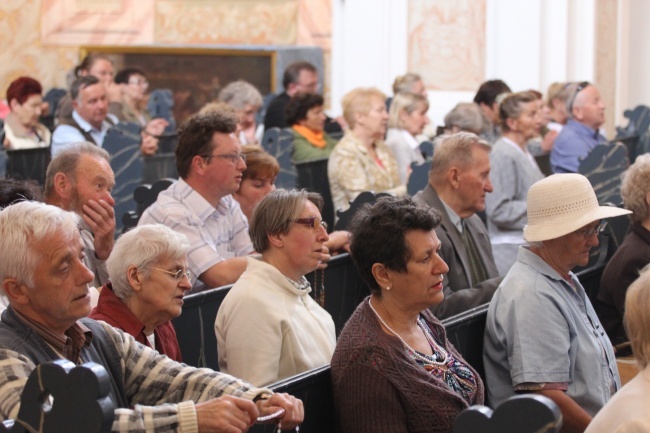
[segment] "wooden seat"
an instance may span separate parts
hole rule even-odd
[[[620,141],[627,147],[630,163],[634,163],[637,157],[642,154],[650,152],[650,108],[644,105],[640,105],[631,110],[624,110],[624,117],[628,118],[630,123],[625,127],[617,127],[617,134],[614,141]]]
[[[489,304],[485,304],[441,321],[446,331],[448,340],[458,351],[463,357],[477,372],[481,377],[485,384],[485,373],[483,359],[483,341]]]
[[[610,202],[615,203],[621,203],[620,189],[621,185],[621,175],[629,166],[626,147],[620,143],[615,142],[611,143],[598,145],[592,149],[588,155],[580,163],[578,172],[588,178],[600,203]]]
[[[51,159],[51,151],[49,147],[24,149],[6,150],[6,176],[23,180],[34,180],[43,186],[45,182],[46,169]]]
[[[549,398],[536,394],[525,394],[511,397],[494,410],[484,406],[473,406],[462,411],[457,417],[454,423],[453,433],[552,433],[559,432],[562,425],[562,415],[557,405]]]
[[[114,211],[116,215],[123,215],[129,211],[135,211],[135,204],[132,199],[135,189],[143,183],[143,162],[140,147],[141,139],[138,125],[121,123],[116,126],[110,128],[105,136],[103,147],[111,157],[110,165],[115,175],[115,186],[111,193],[115,201]],[[123,225],[119,218],[116,222],[116,232],[122,231]]]
[[[297,179],[297,174],[292,162],[291,157],[293,149],[293,142],[294,136],[290,129],[286,128],[270,128],[264,132],[262,143],[262,147],[277,160],[280,166],[280,171],[276,179],[276,186],[281,188],[290,189],[295,188]]]
[[[425,188],[429,181],[428,176],[431,164],[430,162],[426,162],[422,164],[412,163],[411,166],[411,173],[408,179],[407,188],[407,193],[411,196],[415,195],[419,191]]]
[[[217,342],[214,329],[214,325],[218,309],[233,285],[229,285],[185,296],[182,312],[180,316],[172,320],[176,333],[184,363],[196,367],[205,367],[219,371]]]
[[[322,218],[328,225],[328,227],[334,227],[334,210],[327,171],[328,158],[321,159],[296,163],[295,166],[297,173],[297,187],[306,189],[310,191],[319,193],[323,197],[324,203],[323,209],[321,213]]]
[[[54,433],[66,432],[71,433],[101,433],[110,432],[114,417],[114,405],[109,395],[112,380],[103,366],[90,362],[78,366],[67,360],[59,360],[38,365],[30,375],[22,392],[19,412],[16,420],[7,420],[0,424],[0,432],[20,433],[27,432]]]
[[[335,225],[335,230],[347,230],[354,216],[359,209],[366,204],[371,204],[376,202],[378,198],[385,196],[390,196],[390,194],[384,193],[380,193],[376,194],[368,191],[364,191],[357,196],[350,204],[350,207],[344,211],[337,211],[338,220]]]
[[[300,432],[315,433],[334,433],[338,430],[334,414],[334,403],[330,375],[330,366],[323,366],[283,380],[268,386],[275,392],[288,393],[302,400],[304,405],[304,422],[300,427]],[[276,426],[272,424],[256,424],[248,431],[252,433],[276,433]]]

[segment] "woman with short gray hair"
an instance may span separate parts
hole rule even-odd
[[[112,252],[107,261],[107,267],[111,282],[102,287],[97,305],[90,314],[91,318],[104,321],[130,334],[139,342],[153,348],[172,359],[182,363],[180,350],[173,325],[170,320],[181,315],[184,293],[192,288],[191,277],[187,268],[187,253],[190,245],[185,236],[163,225],[157,224],[139,226],[121,236],[116,242]]]
[[[239,137],[241,144],[255,144],[261,142],[264,130],[263,124],[256,125],[256,117],[257,113],[263,104],[263,98],[259,91],[251,84],[243,80],[239,80],[230,83],[221,90],[218,97],[218,102],[224,102],[236,110],[239,118]]]
[[[320,212],[322,198],[316,193],[278,189],[268,194],[254,209],[249,231],[253,245],[262,257],[258,259],[248,256],[246,270],[232,288],[220,306],[215,323],[215,330],[218,346],[220,370],[254,384],[265,385],[329,363],[335,347],[335,328],[331,316],[310,297],[311,288],[304,275],[317,268],[325,252],[323,248],[328,236]]]
[[[646,154],[638,157],[633,165],[623,174],[621,192],[625,208],[633,212],[630,216],[632,225],[623,242],[608,263],[603,273],[595,307],[601,321],[612,342],[616,346],[629,346],[628,339],[623,323],[625,300],[627,288],[639,277],[639,273],[650,261],[650,155]],[[619,347],[617,357],[631,355],[630,347]]]

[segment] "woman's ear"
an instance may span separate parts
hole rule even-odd
[[[267,235],[268,237],[269,243],[273,246],[277,248],[283,248],[284,246],[284,240],[283,242],[284,235],[282,234],[269,234]]]
[[[382,288],[389,288],[393,285],[389,275],[388,271],[382,263],[376,263],[372,265],[371,271],[378,285]]]
[[[507,118],[506,121],[506,125],[507,125],[509,130],[514,131],[518,131],[517,124],[517,120],[519,119]]]
[[[142,283],[143,279],[141,274],[139,274],[138,269],[135,265],[131,265],[127,270],[127,278],[130,285],[135,292],[137,292],[141,290]]]

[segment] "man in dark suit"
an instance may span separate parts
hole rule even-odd
[[[487,142],[472,133],[461,132],[444,138],[436,145],[430,172],[428,185],[414,196],[415,201],[429,205],[442,213],[442,221],[436,232],[441,242],[441,255],[448,265],[450,269],[443,283],[444,301],[440,304],[430,308],[439,319],[447,318],[490,301],[502,278],[498,274],[491,248],[490,240],[485,226],[476,213],[485,209],[485,195],[493,190],[489,177],[490,165],[489,155],[490,147]]]

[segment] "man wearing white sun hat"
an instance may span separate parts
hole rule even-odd
[[[596,413],[621,386],[613,350],[609,339],[598,319],[584,289],[571,269],[588,263],[590,249],[598,245],[598,235],[602,219],[630,213],[623,209],[598,205],[597,198],[588,180],[580,174],[555,174],[537,182],[530,188],[527,198],[528,224],[524,230],[524,237],[530,246],[520,247],[517,260],[495,293],[488,311],[484,345],[484,357],[489,403],[494,407],[516,393],[535,392],[551,398],[560,408],[564,419],[563,432],[583,431]]]

